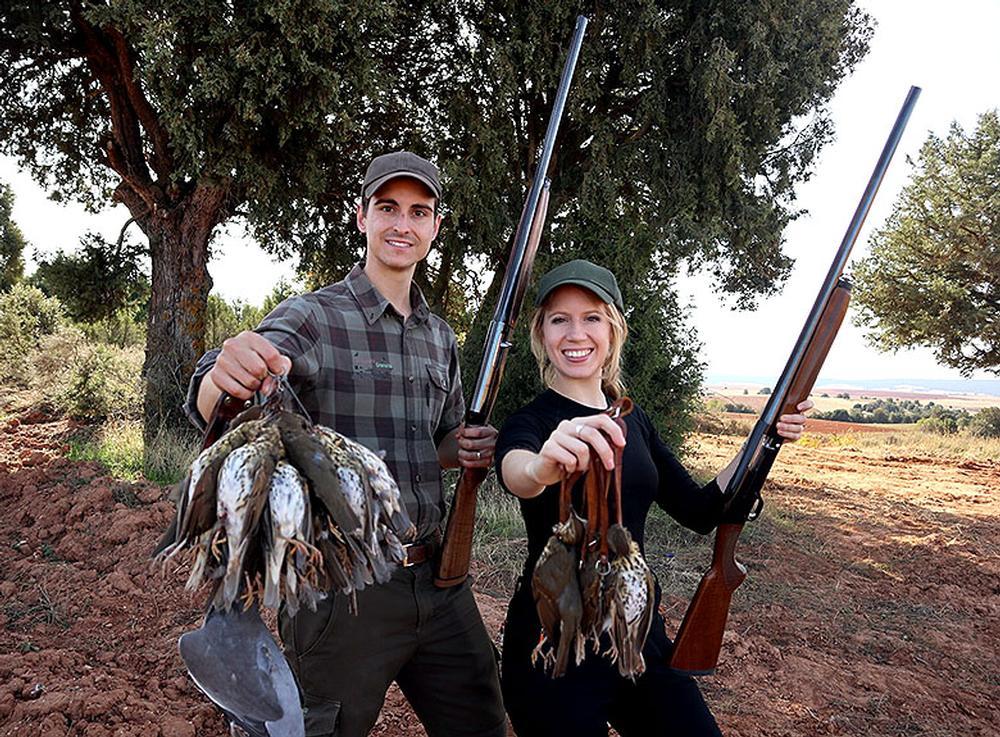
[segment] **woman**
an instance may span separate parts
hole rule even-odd
[[[576,737],[607,736],[609,722],[624,737],[636,735],[720,735],[719,730],[693,679],[675,674],[666,664],[671,647],[660,615],[656,612],[643,652],[647,670],[633,682],[622,676],[608,658],[589,652],[581,665],[571,664],[563,677],[553,678],[530,660],[541,633],[530,584],[532,571],[558,517],[559,482],[563,474],[587,469],[592,448],[608,470],[614,466],[614,446],[623,446],[623,523],[641,548],[648,509],[655,502],[680,523],[703,534],[712,530],[722,517],[722,492],[735,468],[735,460],[704,488],[696,483],[661,440],[648,416],[638,405],[626,419],[628,444],[619,427],[602,411],[624,393],[619,365],[627,332],[621,295],[613,273],[587,261],[574,261],[553,269],[541,279],[531,329],[531,344],[547,389],[507,420],[498,439],[496,458],[501,485],[519,498],[528,536],[529,555],[507,615],[501,675],[505,705],[518,737],[565,735]],[[777,429],[784,438],[794,441],[801,436],[806,417],[799,414],[781,416]],[[582,510],[579,487],[574,492],[574,508]],[[810,409],[811,401],[798,405],[800,412]],[[654,606],[660,603],[658,586]]]

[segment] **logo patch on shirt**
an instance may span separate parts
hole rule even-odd
[[[387,378],[391,376],[394,367],[387,357],[373,357],[367,354],[362,354],[359,352],[354,352],[353,371],[355,375],[376,378]]]

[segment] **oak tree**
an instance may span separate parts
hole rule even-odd
[[[388,78],[402,85],[393,75],[413,44],[412,12],[389,5],[331,0],[266,0],[215,4],[184,0],[149,3],[132,0],[66,0],[42,3],[14,0],[0,7],[0,150],[16,157],[56,198],[73,198],[97,209],[110,198],[125,205],[147,238],[151,267],[151,294],[147,325],[145,420],[147,435],[163,424],[186,424],[180,408],[188,377],[203,348],[205,309],[211,283],[207,267],[212,239],[220,223],[238,215],[257,233],[268,233],[272,246],[299,220],[313,218],[315,202],[346,199],[359,179],[356,161],[382,142],[381,130],[395,130],[405,110],[390,105]]]

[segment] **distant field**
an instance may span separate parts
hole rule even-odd
[[[825,388],[820,392],[810,396],[815,403],[817,411],[829,411],[837,409],[850,409],[857,403],[875,399],[918,400],[923,404],[931,402],[950,408],[972,411],[991,406],[1000,406],[1000,396],[978,395],[974,396],[939,393],[922,393],[884,390],[857,390]],[[715,397],[731,402],[744,404],[761,412],[769,396],[758,394],[761,385],[707,385],[706,390],[708,398]],[[834,394],[847,392],[851,399],[837,398]],[[749,394],[742,394],[745,389]]]
[[[915,424],[890,424],[856,423],[810,418],[807,425],[808,433],[838,434],[853,433],[901,432],[916,428]],[[751,415],[735,413],[723,413],[727,420],[738,422],[742,420],[746,422],[749,430]]]

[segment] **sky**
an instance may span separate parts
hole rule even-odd
[[[1000,0],[870,0],[858,3],[877,20],[870,52],[838,89],[830,105],[837,138],[821,152],[810,180],[799,187],[795,206],[809,211],[787,227],[785,251],[797,262],[782,290],[751,312],[736,311],[713,292],[709,275],[682,276],[677,286],[704,345],[700,354],[710,376],[778,377],[809,312],[910,85],[923,90],[892,163],[853,252],[853,259],[866,255],[868,237],[887,219],[897,196],[913,171],[906,156],[914,158],[930,132],[945,136],[953,120],[971,131],[979,114],[1000,105],[1000,87],[994,78],[1000,68],[1000,45],[996,41],[996,29],[1000,28]],[[72,250],[85,230],[93,230],[114,239],[129,215],[121,205],[88,215],[80,205],[54,203],[11,159],[0,157],[0,178],[15,190],[14,217],[33,249],[49,254],[61,249]],[[851,310],[817,382],[837,379],[960,379],[958,371],[937,365],[930,350],[919,349],[890,354],[879,353],[866,342],[863,331],[851,324]],[[259,304],[280,278],[294,278],[294,261],[276,262],[248,239],[238,225],[229,225],[214,243],[210,271],[218,294]],[[973,378],[996,378],[982,371]]]
[[[1000,88],[995,79],[1000,66],[1000,47],[995,38],[1000,24],[1000,3],[993,0],[926,1],[873,0],[860,3],[877,21],[869,53],[837,90],[830,106],[837,139],[821,151],[810,180],[797,188],[797,206],[809,211],[787,227],[785,250],[797,263],[779,295],[768,298],[755,312],[733,311],[713,293],[709,276],[680,279],[679,289],[691,301],[693,321],[704,344],[702,355],[710,374],[777,378],[789,356],[848,226],[911,84],[923,90],[851,256],[853,260],[868,254],[868,237],[883,224],[913,170],[906,157],[914,159],[930,132],[945,137],[953,120],[971,131],[982,112],[1000,106]],[[816,383],[840,379],[961,379],[958,371],[937,365],[931,350],[919,349],[890,354],[879,353],[865,341],[864,331],[852,324],[852,307]],[[972,378],[997,378],[982,371]]]

